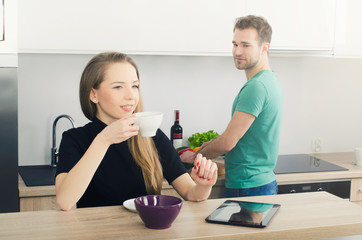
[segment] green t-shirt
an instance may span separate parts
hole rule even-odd
[[[232,109],[232,116],[236,110],[244,112],[254,115],[256,118],[250,128],[238,142],[234,148],[226,154],[225,161],[225,172],[226,170],[225,182],[227,188],[250,188],[264,185],[274,181],[276,177],[273,171],[275,167],[278,155],[281,124],[283,108],[283,93],[278,79],[273,71],[267,70],[262,70],[244,84],[234,101]]]

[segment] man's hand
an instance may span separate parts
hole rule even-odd
[[[185,151],[187,152],[182,153],[180,156],[182,162],[187,163],[192,163],[190,164],[194,163],[194,162],[196,155],[194,152],[190,151]]]

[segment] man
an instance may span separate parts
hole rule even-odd
[[[269,65],[268,56],[271,41],[272,29],[265,19],[255,16],[245,16],[237,19],[234,29],[233,42],[233,55],[236,68],[240,70],[245,70],[247,81],[235,98],[232,109],[232,118],[225,131],[213,141],[203,144],[197,152],[208,158],[213,158],[225,154],[225,197],[268,195],[277,194],[277,186],[276,177],[273,171],[275,167],[278,155],[280,130],[281,126],[283,106],[283,96],[279,81]],[[197,154],[187,152],[180,157],[185,162],[192,161]]]

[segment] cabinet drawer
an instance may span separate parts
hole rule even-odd
[[[362,201],[362,178],[358,178],[356,179],[352,179],[351,186],[351,188],[350,201]]]
[[[44,196],[40,197],[24,197],[20,198],[20,211],[22,212],[27,211],[31,211],[50,210],[55,210],[60,208],[57,205],[55,196]]]
[[[56,202],[56,197],[54,196],[40,196],[38,197],[21,197],[20,200],[20,212],[31,211],[54,210],[60,210],[60,209]],[[72,209],[76,209],[75,205]]]

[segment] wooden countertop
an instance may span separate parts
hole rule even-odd
[[[0,214],[0,239],[113,239],[146,239],[247,239],[309,239],[326,238],[362,234],[362,208],[355,204],[344,200],[326,192],[313,192],[309,193],[285,194],[281,195],[235,198],[241,200],[272,203],[280,203],[281,207],[268,226],[264,229],[205,223],[204,219],[226,199],[214,199],[196,203],[184,201],[180,214],[169,229],[161,230],[154,230],[146,228],[138,215],[127,210],[122,206],[101,207],[76,209],[67,212],[56,210]]]
[[[340,153],[327,153],[311,154],[311,155],[330,162],[345,168],[349,169],[349,171],[342,171],[320,172],[304,173],[282,174],[277,174],[277,178],[278,184],[284,184],[302,182],[307,182],[325,180],[339,179],[354,178],[362,178],[362,167],[353,164],[354,160],[354,152],[342,152]],[[22,197],[47,196],[55,196],[55,190],[54,186],[49,186],[27,187],[19,175],[19,196]],[[217,185],[224,185],[224,176],[219,176],[218,180]],[[171,188],[166,181],[165,183],[164,181],[163,188]]]

